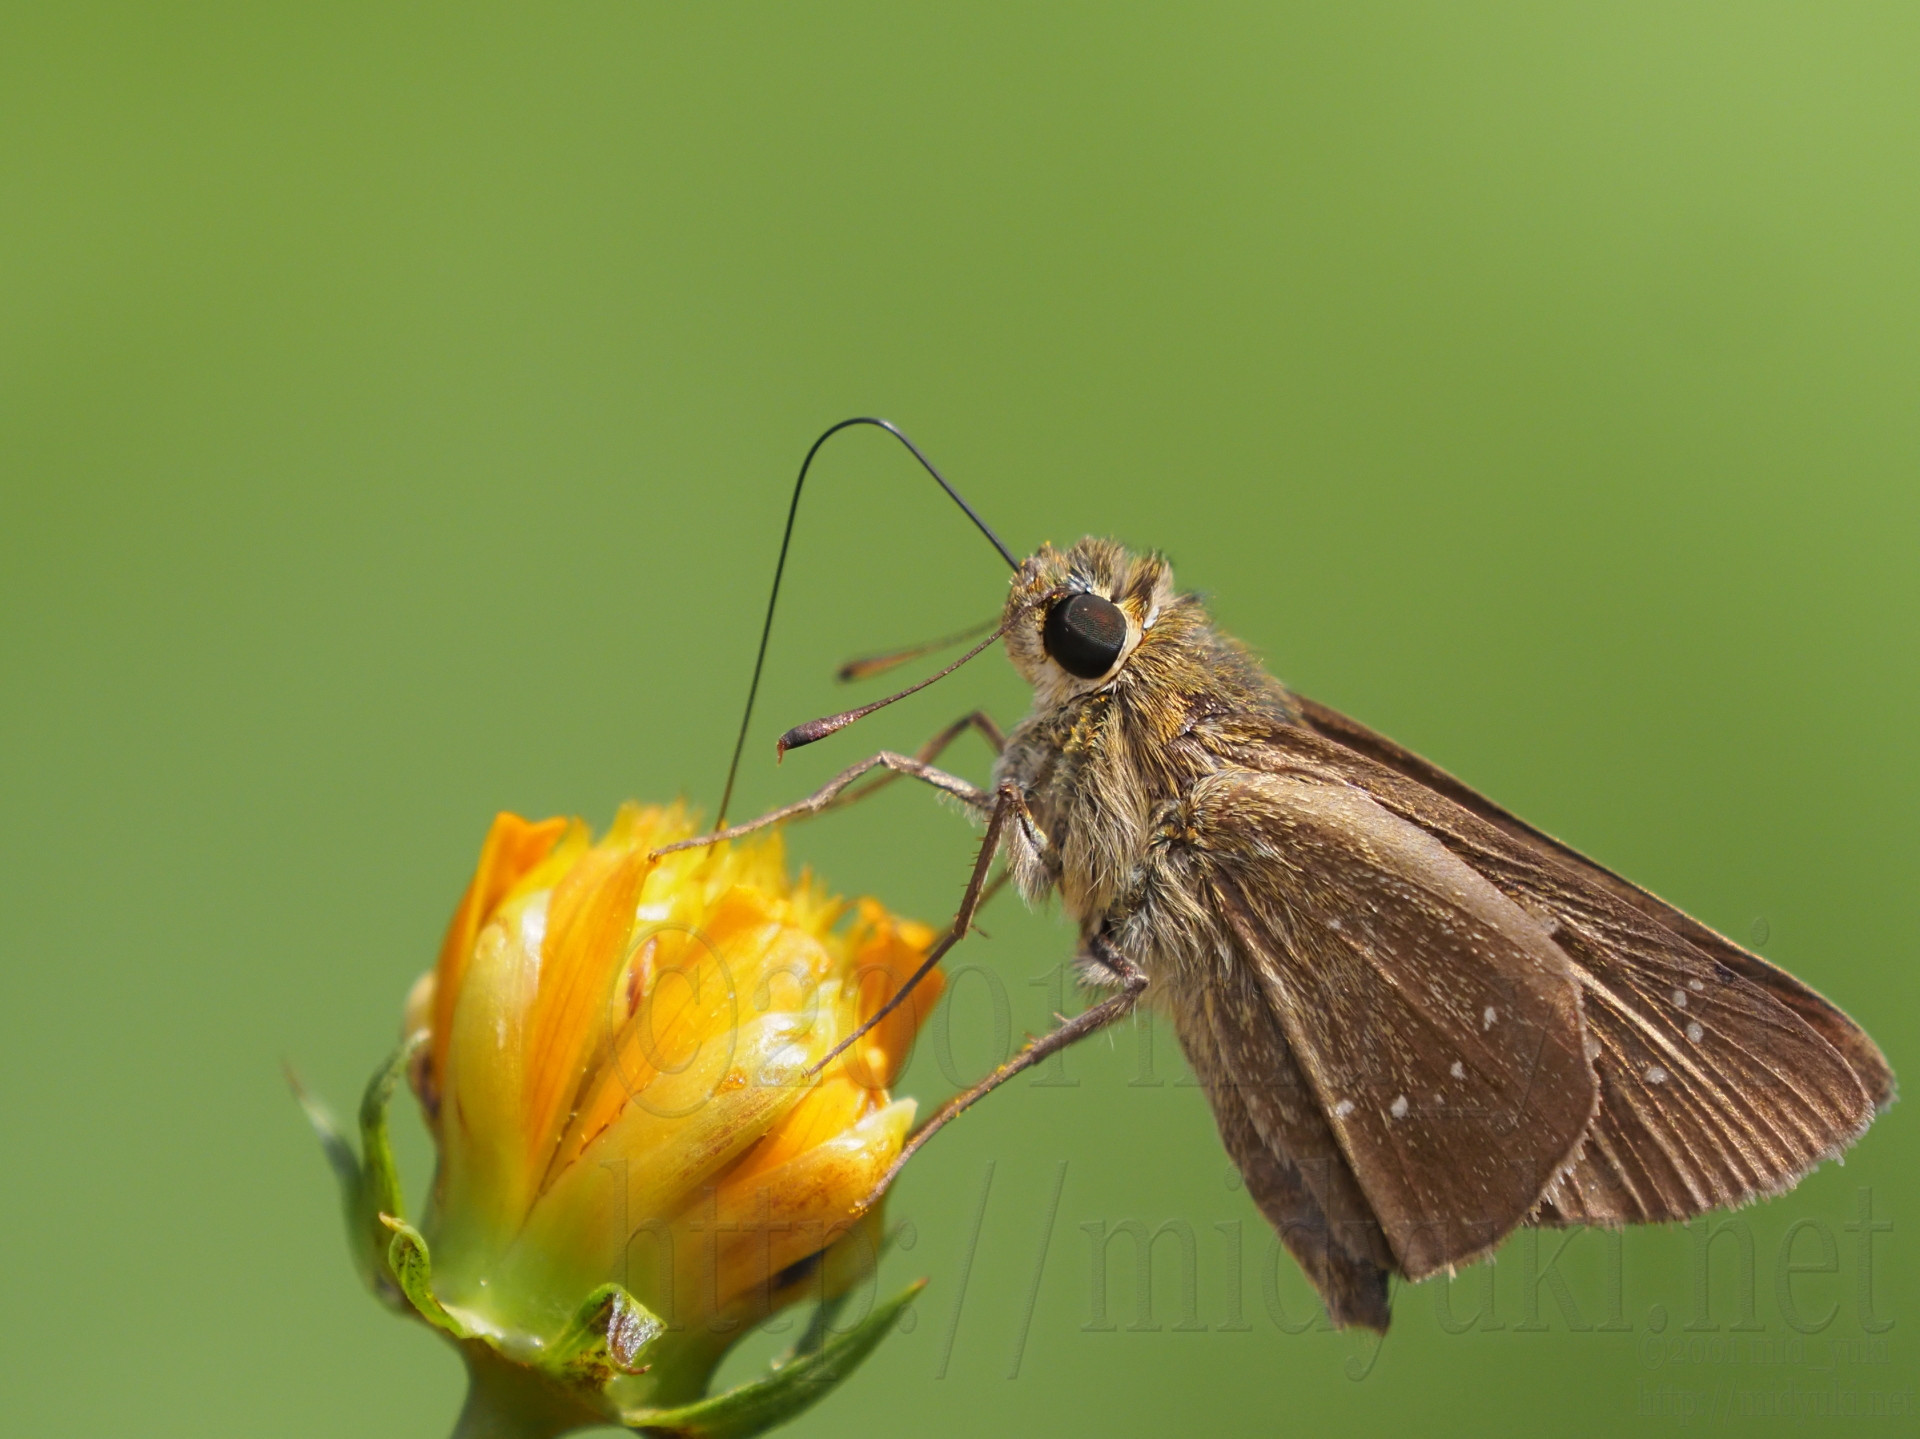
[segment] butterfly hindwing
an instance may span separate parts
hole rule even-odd
[[[1388,1282],[1396,1267],[1393,1254],[1312,1089],[1298,1067],[1253,970],[1240,965],[1195,994],[1195,1003],[1175,1011],[1176,1032],[1209,1100],[1221,1138],[1254,1201],[1321,1294],[1334,1322],[1386,1330],[1389,1321]]]

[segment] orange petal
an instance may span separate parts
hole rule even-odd
[[[739,884],[722,896],[698,931],[664,926],[650,933],[646,927],[617,991],[626,1001],[625,1022],[580,1100],[555,1159],[556,1166],[570,1163],[659,1076],[677,1074],[699,1051],[726,1044],[732,1031],[758,1016],[787,1012],[808,1019],[807,1032],[828,1030],[819,1024],[820,983],[832,974],[833,956],[813,935],[777,923],[775,904],[759,889]]]
[[[917,922],[892,919],[874,900],[862,899],[855,929],[849,936],[853,951],[853,978],[857,987],[859,1023],[865,1022],[895,996],[922,963],[935,940],[934,930]],[[945,976],[937,969],[927,974],[892,1013],[871,1030],[848,1056],[847,1070],[855,1081],[873,1090],[883,1090],[897,1078],[909,1055],[914,1038],[944,992]]]
[[[528,1020],[525,1044],[525,1140],[531,1173],[544,1171],[595,1056],[609,1045],[625,1011],[610,1012],[611,990],[627,959],[627,942],[634,928],[636,899],[650,861],[647,848],[612,848],[603,844],[585,854],[554,889],[540,960],[539,987]]]
[[[748,1151],[722,1181],[723,1185],[751,1185],[756,1175],[764,1173],[851,1128],[878,1107],[872,1091],[838,1071],[824,1077],[754,1148]]]
[[[688,1209],[686,1221],[709,1220],[714,1234],[690,1256],[706,1303],[717,1297],[723,1308],[739,1297],[766,1291],[780,1271],[831,1242],[860,1218],[854,1207],[865,1198],[900,1151],[916,1108],[910,1099],[874,1111],[858,1123],[770,1169],[728,1176],[712,1195]]]
[[[438,1133],[441,1161],[435,1194],[439,1220],[433,1240],[437,1278],[483,1262],[519,1227],[532,1192],[524,1139],[525,1037],[528,1016],[538,992],[540,951],[550,893],[543,890],[504,905],[482,930],[474,948],[466,983],[451,1022]]]
[[[486,920],[509,891],[550,852],[569,824],[563,817],[533,822],[503,811],[494,818],[473,877],[446,931],[437,964],[431,1016],[431,1072],[443,1076],[453,1012],[475,941]]]
[[[727,970],[709,947],[672,932],[648,939],[636,957],[653,973],[646,993],[639,995],[626,1019],[583,1096],[553,1161],[559,1167],[570,1163],[623,1114],[629,1103],[663,1075],[678,1077],[697,1056],[722,1052],[729,1046],[745,1013]]]
[[[715,1192],[715,1176],[723,1174],[807,1092],[793,1078],[825,1050],[801,1016],[777,1012],[750,1020],[739,1029],[716,1034],[677,1071],[660,1075],[619,1112],[619,1118],[591,1138],[578,1158],[556,1170],[536,1200],[510,1254],[494,1271],[502,1283],[513,1269],[568,1271],[560,1292],[574,1296],[624,1273],[622,1258],[638,1231],[658,1229],[696,1197]]]

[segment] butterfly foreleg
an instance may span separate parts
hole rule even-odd
[[[921,747],[912,758],[920,764],[931,765],[951,745],[970,730],[977,731],[997,756],[1005,748],[1005,736],[995,721],[982,710],[975,710],[948,725]],[[891,785],[905,771],[890,769],[869,782],[841,796],[837,805],[849,805]]]
[[[869,794],[880,785],[876,784],[847,794],[848,788],[865,775],[878,769],[919,780],[957,800],[976,815],[991,811],[994,802],[987,791],[920,759],[886,750],[845,770],[809,796],[776,809],[753,820],[668,845],[652,853],[655,857],[676,851],[736,839],[773,825],[812,816]]]
[[[975,710],[955,721],[931,740],[915,756],[923,761],[931,762],[949,745],[970,729],[977,731],[997,756],[1004,750],[1006,743],[1005,734],[994,720],[983,710]]]

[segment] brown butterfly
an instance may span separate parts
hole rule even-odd
[[[1054,894],[1081,931],[1081,979],[1112,993],[934,1112],[900,1158],[997,1084],[1146,1001],[1167,1012],[1251,1194],[1320,1292],[1335,1323],[1386,1329],[1390,1276],[1418,1280],[1485,1256],[1516,1227],[1672,1221],[1779,1192],[1852,1143],[1893,1096],[1893,1074],[1872,1040],[1838,1008],[1771,964],[1505,811],[1425,760],[1274,680],[1175,583],[1165,560],[1094,538],[1018,561],[968,509],[1015,571],[999,627],[950,670],[998,639],[1033,692],[1032,710],[1005,738],[982,714],[957,721],[914,757],[885,752],[848,770],[812,797],[695,844],[840,805],[902,774],[954,795],[987,823],[986,838],[953,928],[927,958],[928,969],[967,932],[998,855],[1030,903]],[[987,790],[934,768],[931,760],[969,728],[999,749]],[[890,700],[789,730],[781,750],[822,738]]]

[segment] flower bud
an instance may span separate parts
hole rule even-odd
[[[758,1433],[821,1396],[882,1338],[919,1286],[836,1331],[832,1316],[873,1274],[880,1246],[879,1187],[909,1134],[915,1105],[887,1094],[942,984],[937,973],[831,1062],[822,1062],[895,994],[924,958],[934,934],[865,900],[851,908],[786,872],[778,834],[657,855],[695,830],[682,809],[627,806],[597,844],[579,821],[496,818],[433,969],[414,986],[405,1003],[406,1043],[368,1089],[358,1156],[313,1101],[305,1101],[344,1185],[356,1258],[378,1294],[447,1333],[462,1349],[474,1381],[460,1433],[552,1434],[606,1421],[683,1433]],[[807,1338],[771,1376],[712,1399],[701,1396],[728,1346],[784,1307],[809,1296],[821,1307]],[[406,1220],[385,1131],[386,1101],[402,1071],[416,1092],[439,1153],[430,1206],[417,1228]]]

